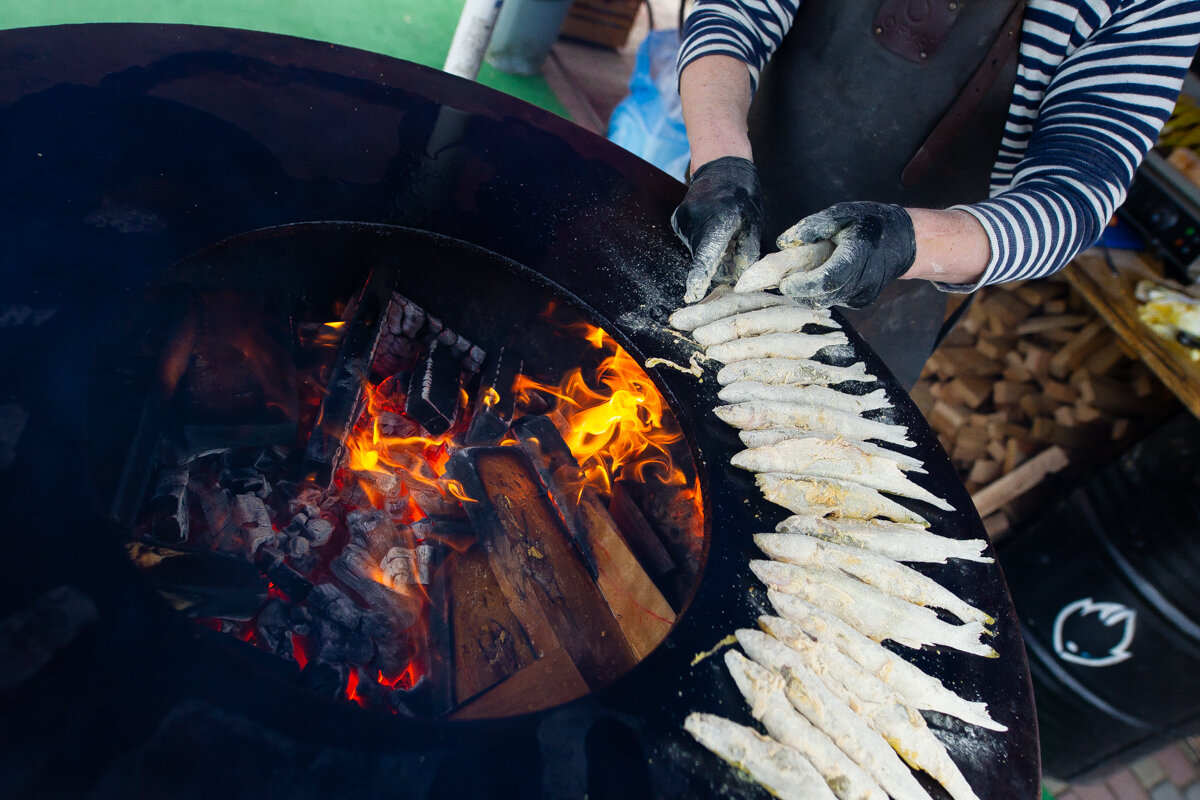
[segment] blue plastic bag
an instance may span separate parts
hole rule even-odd
[[[680,44],[679,31],[672,29],[652,30],[639,47],[630,84],[630,94],[617,105],[610,118],[607,138],[680,180],[685,178],[690,155],[677,85],[676,60]]]

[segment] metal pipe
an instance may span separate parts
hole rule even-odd
[[[466,0],[449,49],[443,70],[448,73],[472,80],[476,78],[495,25],[503,0]]]

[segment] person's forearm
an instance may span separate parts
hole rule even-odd
[[[916,258],[912,267],[901,277],[907,279],[923,279],[952,284],[973,284],[983,276],[991,257],[990,243],[984,228],[974,216],[962,210],[939,210],[906,208],[911,218],[916,236]]]
[[[680,93],[685,124],[691,152],[691,168],[693,172],[705,163],[724,156],[736,156],[751,159],[752,153],[747,132],[747,118],[751,97],[751,87],[748,69],[742,61],[726,56],[715,55],[699,58],[688,65],[680,77]]]

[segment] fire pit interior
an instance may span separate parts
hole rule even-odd
[[[315,692],[381,711],[423,718],[498,718],[557,705],[612,683],[661,643],[688,602],[704,559],[705,530],[700,480],[687,441],[660,388],[585,305],[537,275],[484,250],[430,234],[381,226],[315,223],[261,231],[215,246],[177,265],[154,291],[131,370],[143,404],[114,509],[133,531],[126,549],[146,580],[181,613],[287,662],[289,676]]]

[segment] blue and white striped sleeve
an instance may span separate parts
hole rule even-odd
[[[1023,24],[1019,74],[1005,134],[993,174],[992,196],[988,201],[957,207],[972,214],[984,227],[991,245],[991,259],[981,280],[975,285],[939,285],[949,291],[967,291],[984,285],[1045,276],[1058,270],[1097,239],[1124,197],[1134,174],[1171,112],[1200,37],[1200,3],[1193,0],[1122,1],[1105,22],[1092,9],[1105,3],[1082,2],[1079,15],[1073,19],[1046,9],[1054,3],[1031,3]]]
[[[682,73],[685,67],[697,58],[712,55],[724,55],[743,61],[749,69],[752,91],[756,90],[760,72],[792,25],[800,0],[696,0],[684,23],[683,38],[678,59],[678,73]]]

